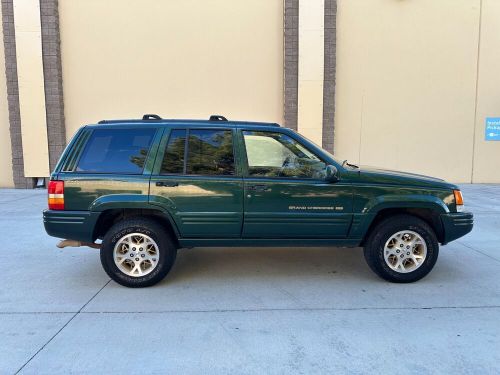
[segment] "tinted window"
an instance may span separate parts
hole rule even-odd
[[[287,135],[281,133],[252,131],[243,131],[248,163],[248,172],[250,176],[259,177],[307,178],[324,179],[325,175],[326,164],[318,157],[297,141]]]
[[[85,147],[76,169],[80,172],[109,173],[141,174],[143,169],[152,140],[156,129],[95,129],[92,133]]]
[[[186,130],[172,130],[170,134],[164,157],[161,168],[161,174],[169,174],[174,173],[176,174],[183,173],[184,169],[185,142],[186,136]]]
[[[201,130],[193,129],[189,131],[187,170],[187,174],[206,175],[234,175],[235,171],[232,138],[232,131],[228,130]]]

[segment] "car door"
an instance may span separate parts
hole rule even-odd
[[[211,238],[240,237],[242,225],[243,191],[243,178],[236,173],[234,151],[234,130],[226,128],[218,129],[181,128],[175,129],[166,132],[162,140],[150,183],[150,203],[160,206],[170,213],[182,237],[187,238]]]
[[[243,129],[238,133],[245,153],[244,190],[244,221],[242,234],[244,238],[346,238],[352,219],[352,190],[350,184],[339,181],[329,183],[325,181],[327,163],[297,139],[280,131]]]

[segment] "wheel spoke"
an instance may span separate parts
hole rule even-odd
[[[140,264],[139,262],[135,262],[134,266],[131,272],[133,275],[137,273],[140,276],[142,276],[142,270],[140,266]]]

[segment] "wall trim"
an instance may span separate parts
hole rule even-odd
[[[59,22],[58,0],[40,0],[42,43],[42,54],[44,74],[47,128],[50,170],[53,170],[66,144],[66,130],[65,126],[62,75]]]
[[[334,134],[335,128],[334,124],[335,108],[335,94],[336,72],[336,28],[337,6],[337,0],[325,0],[324,27],[324,75],[323,98],[323,128],[322,147],[330,152],[334,153]]]
[[[284,102],[284,126],[296,130],[298,126],[298,56],[299,42],[298,34],[299,18],[299,0],[284,0]]]

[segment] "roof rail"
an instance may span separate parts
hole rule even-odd
[[[143,114],[142,120],[160,120],[163,119],[159,116],[155,114],[145,114],[144,116]]]
[[[219,115],[211,115],[209,119],[209,121],[226,121],[226,122],[228,121],[226,117]]]

